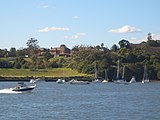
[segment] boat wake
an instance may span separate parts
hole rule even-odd
[[[14,91],[13,92],[11,88],[6,88],[8,89],[1,89],[0,91],[0,95],[1,93],[6,94],[14,94],[21,93],[23,92]]]

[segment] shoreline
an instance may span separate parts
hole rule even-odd
[[[78,76],[66,77],[35,77],[31,76],[33,77],[0,77],[0,82],[20,82],[20,81],[24,82],[28,82],[32,79],[38,79],[39,78],[46,81],[47,82],[55,82],[59,79],[65,79],[67,82],[73,79],[77,79],[78,80],[92,82],[93,80],[93,78],[91,77]],[[150,80],[150,82],[160,82],[160,80]],[[142,81],[138,81],[136,82],[140,82]]]
[[[67,81],[71,81],[69,80],[74,79],[86,81],[92,81],[92,78],[91,77],[77,76],[73,76],[71,77],[0,77],[0,82],[16,82],[21,81],[28,82],[32,79],[36,79],[39,78],[46,81],[47,82],[55,82],[59,79],[65,79]]]

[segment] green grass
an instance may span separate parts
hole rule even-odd
[[[41,76],[50,77],[67,77],[80,76],[84,77],[85,76],[90,76],[86,74],[84,74],[78,73],[78,72],[68,68],[57,68],[53,69],[41,69],[34,71],[29,70],[31,69],[0,69],[0,76],[3,77],[33,77],[31,76],[36,77],[43,77]]]

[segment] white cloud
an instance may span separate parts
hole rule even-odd
[[[145,43],[147,40],[147,35],[142,38],[131,38],[129,41],[132,43],[140,43],[144,41]],[[152,34],[152,39],[155,40],[160,40],[160,35],[158,34]]]
[[[69,31],[69,28],[65,27],[46,27],[37,31],[39,32],[43,32],[56,31]]]
[[[156,34],[158,35],[154,34],[150,34],[152,35],[152,39],[155,40],[160,40],[160,35]]]
[[[50,6],[46,5],[43,5],[42,8],[48,8]]]
[[[129,42],[134,43],[140,43],[144,41],[147,41],[146,37],[142,37],[144,38],[130,38]]]
[[[129,33],[140,32],[141,30],[135,27],[132,27],[128,25],[124,25],[126,26],[122,26],[121,28],[113,29],[109,30],[109,32],[116,33]]]
[[[73,16],[74,19],[79,19],[79,16]]]
[[[49,7],[49,5],[47,4],[42,3],[38,5],[38,8],[42,8],[45,9]]]
[[[75,35],[71,36],[65,36],[65,38],[71,40],[75,40],[80,38],[86,35],[86,33],[76,33]]]

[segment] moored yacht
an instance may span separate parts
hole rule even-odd
[[[130,81],[129,83],[135,83],[136,81],[135,77],[133,76]]]
[[[73,79],[70,81],[70,84],[78,84],[82,85],[85,84],[89,84],[89,82],[87,81],[80,81]]]
[[[102,83],[108,83],[108,80],[102,80]]]
[[[149,83],[150,81],[148,76],[147,65],[145,64],[144,68],[144,72],[143,76],[142,83]]]
[[[97,64],[95,62],[94,69],[94,80],[91,82],[96,83],[101,83],[102,81],[98,79],[98,75]]]
[[[103,82],[101,83],[108,83],[108,78],[107,69],[105,69],[105,79],[101,81]]]
[[[31,79],[30,82],[31,83],[44,82],[45,82],[45,79],[43,78],[39,78],[35,79]]]
[[[56,81],[58,84],[62,84],[66,82],[64,79],[59,79]]]
[[[119,73],[120,69],[119,60],[118,60],[117,73],[116,80],[114,82],[117,84],[128,84],[128,83],[125,79],[125,66],[123,66],[123,70],[122,79],[119,78]]]
[[[30,83],[37,83],[37,79],[32,79],[31,78]]]
[[[98,79],[95,79],[91,82],[96,83],[101,83],[102,81]]]

